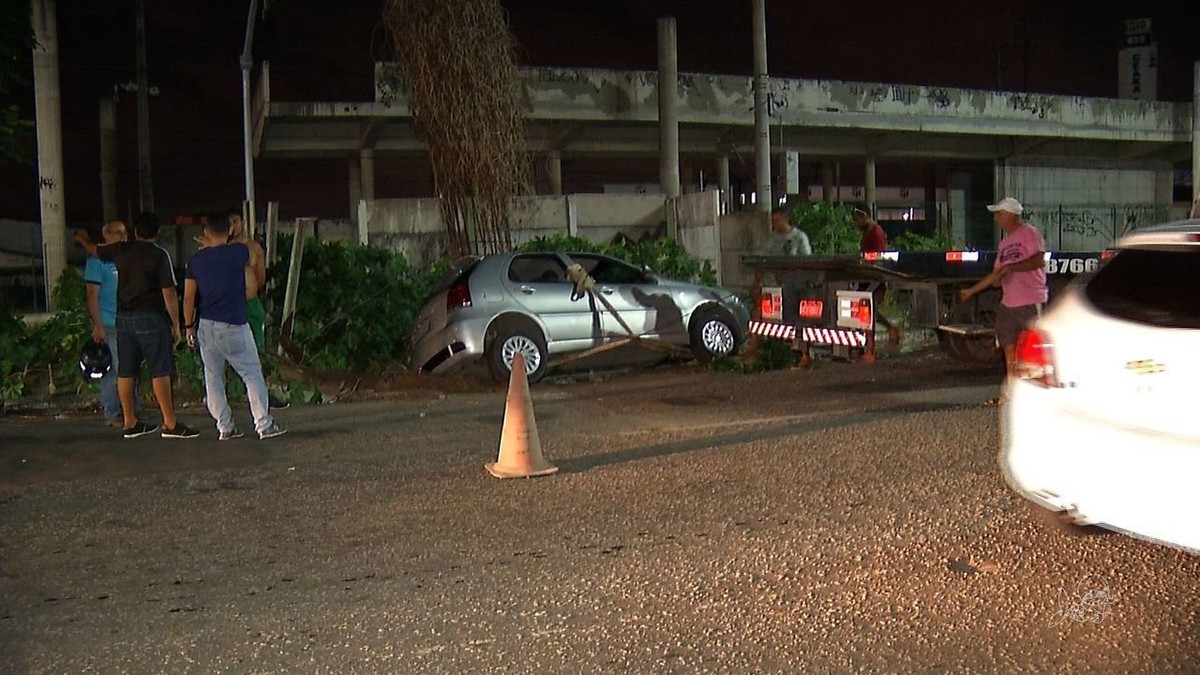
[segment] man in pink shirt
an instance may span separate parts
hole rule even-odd
[[[993,271],[971,287],[960,291],[960,299],[966,301],[986,288],[1001,286],[1001,304],[996,313],[995,328],[996,337],[1004,352],[1008,374],[1012,376],[1013,359],[1017,337],[1021,329],[1039,315],[1042,306],[1048,297],[1044,257],[1045,245],[1039,230],[1021,220],[1023,206],[1017,199],[1007,197],[986,208],[993,213],[996,224],[1006,234],[999,245]]]

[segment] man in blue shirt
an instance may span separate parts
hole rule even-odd
[[[201,249],[188,261],[184,289],[184,318],[189,346],[199,345],[205,373],[206,405],[216,424],[220,440],[239,438],[243,435],[235,425],[225,392],[226,365],[232,366],[244,382],[256,432],[261,440],[281,435],[286,431],[276,424],[269,412],[266,385],[253,335],[248,323],[246,300],[256,295],[258,287],[249,249],[241,242],[229,242],[230,226],[224,214],[213,214],[206,218]]]
[[[88,311],[93,324],[92,339],[98,343],[106,343],[112,358],[112,366],[99,382],[101,406],[107,426],[114,427],[123,425],[123,415],[117,388],[117,374],[119,367],[116,322],[118,277],[116,265],[113,261],[104,261],[93,255],[88,258],[83,276],[86,286]],[[102,231],[102,237],[105,245],[127,240],[127,232],[125,224],[117,219],[105,222]],[[135,413],[140,420],[143,413],[141,401],[135,394],[134,403]]]

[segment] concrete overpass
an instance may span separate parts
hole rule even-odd
[[[1084,167],[1147,167],[1159,176],[1152,201],[1170,203],[1171,167],[1186,167],[1194,151],[1194,105],[896,84],[771,78],[769,100],[773,152],[793,152],[806,159],[862,160],[872,181],[874,162],[992,162],[997,176],[1026,159]],[[521,70],[527,110],[527,146],[548,160],[551,192],[562,189],[561,158],[650,158],[659,155],[657,72],[620,70],[528,68]],[[264,64],[255,97],[255,153],[261,158],[346,157],[352,197],[373,198],[375,153],[420,156],[426,150],[413,131],[408,105],[394,65],[377,63],[375,101],[343,102],[291,102],[271,100],[269,66]],[[680,73],[678,81],[679,154],[714,165],[727,188],[730,154],[753,155],[754,111],[752,77]],[[998,177],[994,185],[975,187],[989,198],[1006,187]]]

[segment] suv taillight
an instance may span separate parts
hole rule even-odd
[[[1045,387],[1057,387],[1058,383],[1054,358],[1054,346],[1046,332],[1026,328],[1019,333],[1014,352],[1014,372],[1017,378],[1035,383]]]
[[[465,277],[452,285],[447,292],[447,312],[463,307],[468,307],[472,306],[472,301],[468,281]]]

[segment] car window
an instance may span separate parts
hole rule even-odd
[[[566,283],[565,268],[557,256],[550,254],[530,254],[516,257],[511,262],[508,273],[508,277],[511,281],[519,283],[548,283],[561,282]]]
[[[623,262],[605,257],[576,255],[574,259],[594,278],[597,283],[614,284],[638,284],[649,283],[647,276],[642,270]]]
[[[1200,265],[1200,251],[1179,248],[1175,249],[1124,249],[1105,264],[1087,284],[1085,291],[1088,298],[1099,311],[1120,319],[1158,326],[1178,328],[1200,328],[1200,276],[1196,271]]]

